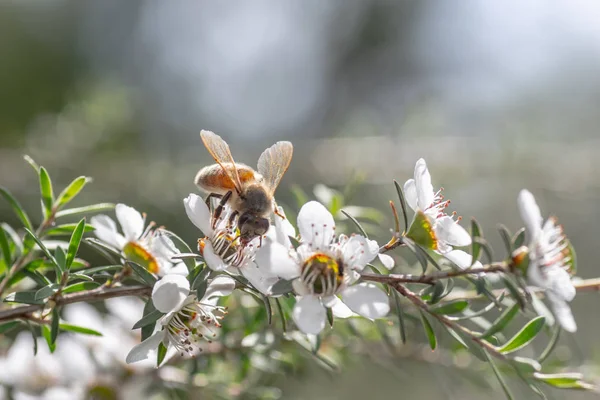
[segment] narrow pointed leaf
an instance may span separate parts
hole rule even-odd
[[[42,288],[38,290],[35,294],[35,300],[41,300],[51,296],[58,291],[58,290],[60,286],[57,284],[52,284],[50,285]]]
[[[592,384],[585,382],[583,376],[578,373],[570,373],[548,374],[537,373],[533,375],[535,379],[548,385],[556,388],[567,389],[575,389],[594,390],[595,388]]]
[[[52,336],[51,329],[46,325],[41,325],[42,336],[44,337],[47,343],[50,353],[54,353],[55,349],[56,349],[56,345],[52,340]],[[37,338],[34,337],[36,344],[37,346]]]
[[[58,335],[60,318],[59,313],[58,307],[54,307],[52,311],[51,330],[51,341],[53,344],[57,342],[56,341]]]
[[[136,322],[132,328],[132,330],[138,329],[146,326],[152,324],[152,326],[162,317],[166,315],[158,310],[154,309],[154,310],[143,316],[140,320]]]
[[[10,205],[17,216],[21,221],[23,223],[24,227],[30,230],[33,230],[33,227],[29,218],[19,203],[6,188],[0,187],[0,194]]]
[[[527,345],[536,337],[543,327],[545,323],[545,317],[539,316],[530,321],[502,347],[498,349],[501,353],[506,354],[519,350]]]
[[[84,231],[86,223],[85,224],[85,219],[82,219],[77,225],[73,232],[70,240],[66,259],[65,268],[67,270],[69,270],[74,259],[78,251],[79,247]]]
[[[453,300],[455,301],[450,301],[446,303],[436,305],[429,310],[433,313],[445,315],[459,313],[466,309],[469,305],[468,301],[464,300]]]
[[[364,237],[368,238],[368,236],[365,230],[362,226],[354,217],[344,210],[341,210],[341,213],[353,222],[360,232]]]
[[[501,374],[494,361],[487,352],[488,351],[483,350],[488,362],[491,366],[507,398],[508,399],[510,400],[515,399],[514,398],[509,388]]]
[[[162,363],[166,355],[167,351],[167,349],[163,343],[161,342],[158,347],[157,356],[157,366],[160,366]]]
[[[429,344],[431,349],[435,350],[437,346],[437,341],[434,330],[433,329],[430,323],[425,314],[421,311],[420,310],[422,324],[427,337],[428,337]]]
[[[97,336],[103,336],[103,334],[95,330],[88,328],[70,324],[62,323],[60,324],[59,325],[59,329],[65,331],[73,332],[86,335]]]
[[[78,292],[95,289],[101,285],[97,282],[89,281],[85,281],[83,282],[79,282],[68,286],[64,288],[62,292],[65,293],[73,293]]]
[[[518,313],[520,308],[517,302],[510,307],[503,311],[502,313],[485,332],[481,334],[480,338],[486,338],[491,336],[498,332],[502,331],[512,320]]]
[[[473,266],[479,259],[481,252],[481,244],[475,239],[482,237],[481,228],[479,224],[475,218],[472,218],[471,223],[472,248],[471,251],[472,257],[472,261],[471,266]]]
[[[157,280],[157,278],[155,277],[143,267],[140,265],[134,262],[130,261],[126,261],[126,264],[130,266],[136,274],[136,275],[142,279],[142,281],[151,286],[155,285],[154,284]]]
[[[44,167],[40,167],[39,171],[40,191],[41,191],[42,203],[44,207],[44,212],[46,216],[50,215],[53,205],[54,200],[53,195],[53,190],[51,180],[47,171]]]
[[[141,328],[141,341],[145,340],[150,337],[153,333],[155,328],[155,324],[148,324]],[[143,314],[143,316],[149,315],[151,313],[155,311],[156,311],[156,309],[153,304],[151,297],[146,303],[144,307]]]
[[[512,236],[510,232],[507,227],[499,223],[498,227],[499,233],[501,237],[506,251],[509,256],[511,255],[513,250],[512,245]]]
[[[25,230],[29,235],[37,244],[44,253],[51,263],[55,266],[57,270],[57,274],[60,274],[62,271],[60,266],[57,262],[53,255],[50,252],[43,242],[32,232],[29,229],[25,228]]]
[[[400,302],[400,296],[394,291],[393,290],[392,296],[394,297],[394,301],[396,310],[396,313],[398,317],[399,328],[400,332],[400,337],[403,344],[407,343],[406,342],[406,330],[404,318],[403,313]]]
[[[518,230],[512,238],[512,249],[517,249],[522,246],[524,245],[525,239],[525,228],[520,228],[522,229]]]
[[[56,213],[56,218],[60,218],[60,217],[76,215],[101,212],[113,210],[116,204],[110,203],[99,203],[93,205],[81,207],[62,210]]]
[[[19,326],[21,322],[17,321],[11,321],[1,324],[0,325],[0,334],[4,334]]]
[[[398,182],[394,180],[394,184],[398,195],[401,207],[402,214],[403,214],[404,226],[405,232],[408,228],[408,221],[406,209],[406,203],[402,188],[400,186]]]
[[[20,292],[15,292],[10,294],[5,297],[4,302],[10,302],[27,304],[36,305],[44,304],[44,300],[36,299],[36,291],[24,291]]]
[[[279,298],[274,298],[277,308],[279,314],[281,319],[282,327],[283,332],[286,333],[287,331],[287,324],[286,317],[285,313],[283,309]]]
[[[7,269],[11,267],[12,263],[12,255],[10,249],[9,243],[4,229],[0,224],[0,250],[2,253],[3,259],[5,263]]]
[[[538,358],[538,363],[543,363],[553,351],[560,337],[561,330],[562,330],[559,324],[555,324],[554,330],[549,342],[543,351]]]
[[[70,223],[68,224],[64,224],[58,225],[49,229],[44,232],[45,236],[71,236],[78,225],[77,223]],[[87,232],[92,232],[95,230],[93,226],[86,224],[84,229],[84,233]]]
[[[58,196],[56,202],[56,206],[57,208],[61,207],[65,205],[78,195],[79,193],[88,182],[91,182],[91,178],[83,176],[80,176],[71,182]]]

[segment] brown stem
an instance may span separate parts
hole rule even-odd
[[[148,296],[153,288],[145,286],[126,286],[115,288],[104,288],[102,287],[90,290],[61,296],[54,299],[54,303],[58,306],[80,302],[89,302],[118,297],[131,296]],[[43,309],[45,305],[28,305],[26,306],[20,306],[11,309],[0,311],[0,321],[13,320],[13,319],[24,318],[30,319],[28,316],[32,313]]]
[[[483,273],[500,273],[507,272],[507,264],[504,262],[499,262],[480,267],[470,268],[462,270],[456,270],[436,272],[431,274],[417,276],[409,274],[397,274],[383,275],[366,273],[360,274],[363,280],[389,284],[396,283],[408,283],[433,284],[438,280],[467,275]]]
[[[490,343],[478,337],[476,333],[465,327],[449,319],[443,315],[430,312],[429,307],[419,296],[402,285],[398,283],[390,284],[399,293],[410,301],[416,306],[438,320],[442,324],[456,331],[459,331],[466,335],[471,340],[497,358],[504,360],[507,360],[506,356],[501,353]]]

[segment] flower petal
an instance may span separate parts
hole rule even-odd
[[[532,240],[536,239],[541,229],[543,219],[541,215],[540,209],[535,200],[534,196],[527,189],[522,189],[518,196],[518,206],[521,217],[524,222]]]
[[[261,248],[257,251],[255,261],[261,269],[272,276],[276,276],[288,280],[294,279],[300,275],[300,267],[288,248],[282,244],[270,241],[265,242]]]
[[[165,276],[154,285],[152,293],[152,300],[156,309],[164,313],[168,313],[175,310],[179,309],[188,296],[190,289],[189,281],[183,276],[174,274],[170,274]]]
[[[109,217],[105,215],[98,215],[91,218],[90,223],[95,229],[94,233],[97,238],[115,248],[119,250],[122,250],[126,243],[125,237],[118,232],[116,224],[114,220]]]
[[[393,258],[390,256],[386,254],[379,254],[378,256],[380,261],[384,266],[386,269],[390,270],[395,267],[395,262]]]
[[[133,347],[126,357],[126,363],[128,364],[148,359],[151,355],[157,351],[159,345],[162,341],[166,333],[162,330],[155,333],[151,336],[142,342]]]
[[[551,306],[553,312],[557,320],[563,329],[567,331],[572,333],[577,331],[577,326],[575,321],[570,307],[566,301],[561,297],[555,293],[551,291],[547,291],[546,294]]]
[[[444,216],[435,220],[434,228],[436,236],[439,240],[447,243],[453,246],[467,246],[471,244],[471,238],[468,232],[460,225],[449,216]]]
[[[568,302],[573,300],[576,294],[576,290],[571,281],[571,279],[567,271],[559,267],[551,267],[546,269],[546,279],[550,287],[548,288],[551,290],[561,298]]]
[[[221,297],[226,296],[231,294],[235,288],[235,280],[230,277],[223,275],[219,275],[212,280],[208,286],[202,300],[209,300],[213,297]]]
[[[209,240],[205,240],[205,245],[203,251],[203,256],[205,261],[209,267],[214,271],[221,271],[226,270],[228,266],[215,252],[213,248],[212,244]]]
[[[120,203],[115,208],[116,216],[122,228],[125,238],[129,241],[135,241],[142,235],[144,228],[144,219],[138,211],[131,207]]]
[[[326,322],[326,311],[319,298],[315,296],[308,295],[300,298],[295,304],[292,315],[294,322],[301,331],[307,334],[317,334],[321,332],[325,326]]]
[[[348,287],[342,291],[342,301],[352,310],[358,314],[366,318],[373,319],[380,318],[388,314],[390,309],[388,297],[385,292],[375,285],[371,283],[361,283],[359,284]]]
[[[298,215],[298,226],[301,238],[303,242],[308,244],[315,249],[325,249],[331,242],[334,236],[335,230],[335,223],[332,215],[323,205],[315,201],[311,201],[303,205]]]
[[[184,205],[188,217],[193,224],[202,231],[205,236],[211,236],[213,232],[211,225],[211,219],[212,217],[209,209],[204,200],[199,196],[195,194],[189,194],[189,196],[184,199]]]
[[[349,307],[336,296],[335,297],[334,295],[335,299],[330,305],[333,315],[337,318],[347,318],[355,316],[357,316],[357,314],[352,311]]]
[[[415,168],[414,175],[417,197],[418,200],[417,205],[421,210],[426,210],[433,202],[435,194],[433,188],[431,181],[431,177],[426,164],[425,160],[422,158],[417,161]]]
[[[342,256],[346,267],[356,270],[361,270],[378,255],[378,244],[374,241],[370,241],[360,235],[354,235],[343,244]]]
[[[268,274],[254,262],[252,262],[239,269],[243,276],[258,290],[263,294],[267,296],[271,294],[271,289],[274,284],[280,279],[275,276],[271,276]]]
[[[407,203],[410,208],[416,211],[418,204],[416,184],[414,179],[410,179],[405,182],[404,187],[404,196]]]
[[[453,250],[449,252],[442,255],[449,260],[457,266],[462,269],[466,269],[470,267],[472,262],[472,256],[469,254],[461,250]],[[477,260],[473,266],[474,268],[482,267],[482,264]]]

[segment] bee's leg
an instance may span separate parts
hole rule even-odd
[[[213,229],[214,229],[220,217],[224,207],[229,199],[232,195],[232,191],[228,191],[225,195],[221,196],[221,200],[215,210],[213,214],[213,220],[212,225]]]
[[[228,220],[228,222],[227,227],[230,228],[233,226],[234,219],[239,215],[239,212],[237,211],[233,211],[235,212],[232,212]]]
[[[223,195],[215,193],[211,193],[206,197],[205,202],[210,211],[211,207],[211,201],[214,197],[215,198],[219,199],[223,197]]]

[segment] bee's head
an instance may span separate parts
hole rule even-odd
[[[267,231],[269,229],[270,223],[268,219],[257,215],[250,212],[245,212],[240,215],[238,222],[238,228],[240,232],[240,236],[242,243],[247,243],[256,237],[264,235]]]

